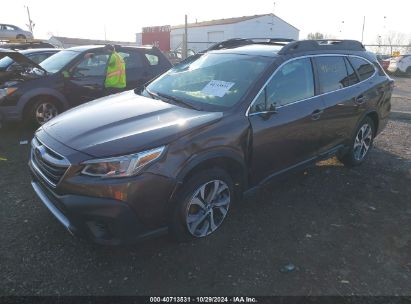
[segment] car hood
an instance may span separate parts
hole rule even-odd
[[[164,145],[190,132],[194,129],[211,123],[220,119],[224,115],[220,112],[204,112],[181,107],[164,102],[137,95],[132,90],[90,102],[68,111],[62,114],[45,124],[42,128],[46,133],[66,146],[94,157],[104,157],[129,154]]]
[[[0,59],[6,57],[10,57],[14,62],[18,63],[24,68],[13,70],[0,70],[0,86],[7,87],[6,82],[23,82],[27,80],[35,79],[47,75],[47,71],[39,65],[24,55],[18,52],[12,50],[4,49],[0,49]]]
[[[40,65],[36,63],[24,55],[16,51],[11,50],[7,49],[1,49],[0,47],[0,59],[4,58],[5,57],[10,57],[15,62],[21,64],[29,65],[29,66],[37,68],[47,73],[47,71],[43,69]]]

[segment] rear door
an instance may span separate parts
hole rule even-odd
[[[376,72],[374,66],[369,62],[361,58],[354,56],[342,56],[335,55],[331,56],[319,56],[315,58],[318,75],[320,90],[324,100],[325,107],[323,116],[324,122],[324,130],[321,142],[321,153],[327,152],[344,144],[348,144],[350,139],[359,119],[366,108],[367,103],[375,101],[381,97],[377,91],[378,84],[371,77]]]
[[[104,87],[104,83],[106,75],[106,71],[109,57],[108,53],[101,50],[93,51],[83,54],[81,58],[68,69],[69,75],[66,75],[64,82],[64,91],[70,103],[74,106],[106,95],[106,91]]]
[[[315,158],[320,144],[322,119],[321,114],[324,107],[321,97],[315,96],[314,81],[312,65],[310,58],[293,59],[278,69],[266,86],[259,94],[249,110],[249,120],[251,124],[253,133],[252,146],[252,184],[257,184],[267,177],[296,165],[304,163]]]
[[[323,98],[325,107],[323,115],[323,125],[324,131],[321,140],[321,146],[320,153],[324,153],[338,146],[351,136],[351,127],[356,125],[357,116],[360,114],[356,97],[362,98],[360,93],[355,86],[359,81],[356,73],[350,63],[346,60],[345,56],[339,55],[325,56],[318,56],[314,58],[319,84],[319,92]]]
[[[149,64],[147,60],[139,49],[133,48],[122,48],[117,51],[123,58],[125,63],[126,71],[126,89],[133,89],[138,87],[142,85],[151,79],[152,75],[149,70]]]

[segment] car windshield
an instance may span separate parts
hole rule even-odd
[[[195,107],[212,107],[220,110],[229,108],[239,102],[246,93],[259,78],[272,61],[267,57],[248,55],[221,53],[210,53],[204,55],[199,58],[193,57],[197,60],[189,60],[178,65],[151,83],[143,93],[146,96],[151,93],[155,95],[172,97],[167,99],[179,100],[191,104]]]
[[[53,74],[58,72],[63,68],[73,59],[77,56],[79,55],[79,53],[75,51],[68,50],[64,50],[51,56],[42,62],[41,62],[40,66],[44,69],[49,73]]]

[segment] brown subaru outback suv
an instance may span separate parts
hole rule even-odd
[[[221,43],[210,50],[187,59],[144,87],[95,100],[61,114],[38,129],[33,139],[29,164],[32,174],[32,187],[43,203],[71,233],[86,236],[99,243],[108,244],[126,243],[169,231],[179,240],[204,237],[214,232],[222,225],[232,205],[245,191],[258,186],[277,175],[312,164],[319,160],[335,155],[346,165],[359,165],[367,158],[375,137],[387,125],[393,82],[382,69],[373,54],[366,51],[361,43],[347,40],[295,41],[237,39]]]

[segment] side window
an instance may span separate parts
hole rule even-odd
[[[159,63],[159,57],[155,55],[146,53],[145,56],[149,62],[150,65],[153,66],[158,65]]]
[[[372,76],[374,74],[375,70],[373,65],[363,59],[356,57],[349,57],[349,60],[357,71],[359,75],[361,81],[365,80]]]
[[[322,57],[316,57],[315,59],[317,66],[318,73],[320,85],[320,92],[325,93],[337,90],[346,87],[350,85],[349,81],[349,77],[347,71],[344,58],[341,56],[326,56]]]
[[[88,77],[105,76],[107,63],[109,58],[109,54],[97,54],[87,53],[84,57],[72,70],[72,75],[75,77]]]
[[[308,58],[294,60],[286,64],[278,70],[276,72],[274,76],[267,86],[266,90],[267,100],[267,106],[274,104],[277,106],[281,106],[304,99],[309,98],[314,96],[314,84],[312,67],[310,58]]]
[[[345,62],[348,74],[347,81],[349,86],[352,85],[353,85],[359,82],[357,75],[354,70],[347,58],[344,59]]]
[[[128,52],[128,51],[125,50],[118,53],[123,58],[125,63],[126,71],[132,69],[140,68],[144,66],[143,60],[142,59],[140,53],[133,51]]]

